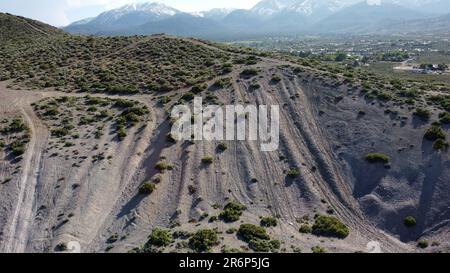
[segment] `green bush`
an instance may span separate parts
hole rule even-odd
[[[21,132],[27,129],[26,125],[25,125],[21,119],[15,118],[17,119],[13,119],[6,129],[7,133],[16,133]]]
[[[26,150],[26,143],[23,142],[19,140],[17,140],[10,144],[10,148],[13,155],[16,156],[20,156],[24,154]]]
[[[281,81],[282,80],[281,77],[280,77],[276,75],[274,76],[273,76],[271,80],[273,83],[277,83]]]
[[[388,156],[381,153],[370,153],[364,158],[370,163],[382,163],[387,164],[390,162],[390,158]]]
[[[280,249],[281,245],[281,242],[277,240],[271,240],[257,239],[253,239],[248,243],[250,248],[256,252],[275,252]]]
[[[201,159],[201,160],[203,164],[212,164],[214,161],[213,157],[209,156],[206,156]]]
[[[191,92],[195,94],[201,93],[202,92],[208,88],[208,85],[206,84],[198,84],[194,85],[191,89]]]
[[[448,112],[444,112],[439,114],[440,122],[440,123],[445,124],[450,124],[450,113]]]
[[[188,93],[183,94],[181,98],[182,100],[186,101],[190,101],[194,100],[195,96],[195,94],[191,92],[186,92]]]
[[[417,243],[417,247],[424,249],[428,247],[429,245],[428,241],[424,240],[419,240]]]
[[[139,188],[139,193],[145,195],[149,195],[153,193],[156,189],[156,185],[154,183],[146,182]]]
[[[119,140],[123,140],[127,135],[126,128],[125,130],[124,126],[119,126],[117,130],[117,138],[118,136]]]
[[[445,140],[446,138],[445,132],[439,127],[437,126],[431,126],[426,132],[424,136],[427,140],[434,141],[440,139]]]
[[[416,218],[413,216],[408,216],[404,218],[403,222],[406,227],[412,227],[416,226],[417,222]]]
[[[449,147],[449,143],[442,139],[437,139],[433,144],[433,149],[439,151],[445,150]]]
[[[244,240],[244,241],[249,243],[253,240],[270,240],[270,238],[265,229],[261,227],[255,225],[249,224],[245,224],[241,225],[238,231],[237,235]]]
[[[168,169],[169,168],[168,164],[164,161],[160,161],[156,163],[155,168],[156,170],[160,171],[164,171]]]
[[[300,174],[300,170],[298,168],[292,167],[288,170],[287,175],[287,176],[291,178],[295,178],[299,176]]]
[[[260,222],[261,226],[266,227],[276,227],[277,225],[277,220],[275,218],[271,217],[266,217],[262,218]]]
[[[423,120],[429,120],[429,119],[431,116],[431,114],[429,110],[421,108],[417,108],[415,112],[414,111],[413,115],[418,117],[422,119]]]
[[[151,234],[147,243],[148,246],[165,247],[169,246],[173,241],[172,235],[169,231],[156,228],[154,229],[153,229]]]
[[[222,142],[218,144],[217,148],[218,150],[223,152],[224,151],[228,149],[228,147],[226,143]]]
[[[112,85],[114,86],[109,86],[106,91],[109,93],[114,94],[120,94],[118,95],[127,94],[135,94],[139,93],[139,90],[136,86],[132,85]]]
[[[247,69],[246,69],[241,72],[241,75],[245,77],[252,77],[258,75],[258,70],[251,68]]]
[[[304,224],[300,227],[299,232],[304,234],[308,234],[312,233],[312,227],[310,225]]]
[[[321,215],[316,215],[315,222],[312,227],[312,233],[317,236],[334,237],[341,239],[348,237],[349,233],[348,227],[343,224],[340,220],[334,217]]]
[[[66,128],[55,128],[57,129],[52,129],[51,131],[51,135],[55,137],[62,137],[66,136],[70,134],[70,130]]]
[[[223,78],[225,79],[220,79],[213,84],[213,87],[218,89],[222,89],[225,88],[231,84],[231,80],[228,78]]]
[[[219,217],[224,221],[229,223],[230,222],[235,222],[239,220],[242,215],[243,211],[247,208],[246,207],[236,202],[232,201],[225,206],[223,212],[220,213]]]
[[[317,246],[315,246],[311,248],[311,251],[315,254],[321,254],[326,253],[326,251],[323,247]]]
[[[217,232],[214,230],[210,230],[204,229],[206,230],[201,230],[197,232],[191,237],[189,241],[189,245],[194,251],[199,252],[206,252],[210,251],[211,248],[219,244],[219,240]]]

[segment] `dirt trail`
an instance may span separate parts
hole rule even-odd
[[[33,202],[35,194],[35,190],[38,180],[41,155],[45,145],[46,139],[46,131],[45,127],[39,120],[34,113],[30,105],[30,97],[38,98],[38,94],[32,94],[28,97],[24,97],[17,93],[9,91],[4,91],[5,87],[2,82],[0,88],[2,92],[2,99],[3,103],[11,102],[25,119],[31,131],[31,139],[28,145],[23,164],[22,176],[17,186],[18,190],[17,202],[11,217],[11,222],[8,230],[4,235],[4,242],[2,245],[2,251],[7,252],[24,252],[26,248],[28,235],[28,229],[32,218],[33,206]],[[8,92],[7,96],[4,92]]]

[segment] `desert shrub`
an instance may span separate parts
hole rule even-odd
[[[136,86],[132,85],[111,85],[113,86],[109,86],[106,91],[109,93],[114,94],[134,94],[139,93],[139,89]]]
[[[403,222],[406,227],[412,227],[416,226],[417,222],[416,218],[413,216],[408,216],[404,218]]]
[[[225,88],[231,84],[231,80],[228,78],[223,78],[225,79],[220,79],[213,84],[213,87],[217,89],[221,89]]]
[[[217,147],[218,150],[223,152],[224,151],[228,149],[228,147],[226,143],[222,142],[220,142]]]
[[[156,163],[155,168],[156,170],[160,171],[164,171],[168,169],[169,168],[168,164],[164,161],[160,161]]]
[[[162,96],[159,100],[160,103],[164,105],[170,102],[170,97],[166,96]]]
[[[145,195],[149,195],[153,193],[156,189],[156,185],[155,184],[150,182],[145,182],[139,189],[139,193]]]
[[[107,239],[107,243],[110,244],[112,244],[118,241],[119,240],[119,236],[118,234],[114,234],[112,235]]]
[[[253,239],[248,243],[250,248],[256,252],[275,252],[280,249],[281,245],[281,242],[277,240],[271,240],[257,239]]]
[[[197,94],[202,92],[208,88],[208,85],[203,83],[204,84],[197,84],[192,87],[191,90],[192,93]]]
[[[370,163],[382,163],[387,164],[390,162],[390,158],[386,155],[381,153],[371,153],[367,155],[366,155],[365,159]]]
[[[66,136],[70,134],[70,130],[69,130],[66,128],[55,128],[57,129],[52,129],[51,131],[51,135],[55,137],[62,137]]]
[[[229,63],[226,63],[222,65],[222,73],[227,74],[232,72],[233,70],[233,64]]]
[[[276,83],[280,82],[282,80],[280,76],[275,75],[275,76],[272,77],[271,82]]]
[[[217,232],[214,230],[210,230],[204,229],[206,230],[202,230],[198,231],[190,238],[189,243],[190,248],[197,252],[206,252],[210,251],[211,248],[219,244],[219,238]]]
[[[122,125],[121,125],[117,127],[117,138],[118,136],[119,140],[124,140],[122,139],[126,138],[127,134],[125,127]]]
[[[326,251],[323,247],[317,246],[315,246],[311,248],[311,251],[315,254],[321,254],[326,253]]]
[[[255,225],[249,224],[245,224],[241,225],[237,233],[238,236],[244,240],[244,241],[249,243],[250,241],[259,239],[262,240],[269,240],[270,238],[265,229],[261,227]]]
[[[154,229],[153,229],[151,234],[147,243],[148,246],[165,247],[170,245],[171,244],[173,240],[172,236],[169,231],[156,228]]]
[[[226,222],[235,222],[239,220],[242,215],[243,211],[246,210],[246,207],[234,201],[232,201],[225,206],[223,211],[220,213],[219,218]]]
[[[294,75],[295,74],[298,74],[304,71],[303,70],[303,69],[299,67],[295,67],[293,70]]]
[[[59,114],[59,110],[55,107],[52,107],[45,111],[43,115],[46,116],[57,116]]]
[[[266,227],[276,227],[277,225],[277,220],[275,218],[271,217],[266,217],[262,218],[260,222],[261,226]]]
[[[12,121],[8,126],[5,131],[7,132],[5,133],[16,133],[21,132],[27,129],[26,125],[25,125],[21,119],[15,118],[17,119],[12,120]]]
[[[304,234],[308,234],[312,233],[312,227],[310,225],[304,224],[300,227],[299,232]]]
[[[385,92],[380,92],[377,94],[377,98],[380,100],[384,101],[388,101],[392,99],[392,96],[389,94]]]
[[[300,175],[300,171],[299,169],[295,167],[291,167],[287,172],[287,176],[291,178],[295,178],[299,176]]]
[[[116,99],[114,105],[116,107],[123,108],[127,108],[135,106],[136,103],[134,101],[123,99]]]
[[[429,245],[428,241],[424,240],[419,240],[417,243],[417,247],[424,249],[428,247]]]
[[[450,113],[446,112],[441,113],[439,114],[440,122],[440,123],[445,124],[450,124]]]
[[[449,147],[449,143],[442,139],[437,139],[433,144],[433,149],[439,151],[445,150]]]
[[[26,150],[26,143],[20,140],[16,140],[10,144],[10,148],[13,155],[15,156],[19,156],[24,154]]]
[[[201,159],[201,160],[203,164],[212,164],[214,161],[213,157],[209,156],[206,156]]]
[[[343,224],[340,220],[334,217],[321,215],[316,215],[315,222],[312,227],[312,233],[317,236],[334,237],[341,239],[345,238],[349,235],[349,231],[348,227]]]
[[[434,141],[438,140],[439,139],[445,140],[446,138],[445,132],[440,127],[436,126],[432,126],[426,131],[424,136],[427,140]]]
[[[259,83],[255,82],[251,83],[249,87],[251,91],[252,90],[257,90],[261,88],[261,85]]]
[[[249,69],[244,69],[241,73],[242,76],[247,77],[253,77],[257,75],[258,75],[258,70],[253,68],[247,68]]]
[[[188,93],[183,94],[181,98],[182,100],[187,101],[191,101],[195,98],[195,94],[191,92],[186,92]]]
[[[418,117],[422,119],[423,120],[428,120],[431,116],[431,114],[429,110],[421,108],[417,108],[415,112],[414,111],[413,115]]]

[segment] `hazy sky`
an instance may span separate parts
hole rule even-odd
[[[71,22],[88,17],[95,16],[106,10],[119,7],[125,4],[136,2],[160,2],[186,12],[207,10],[214,8],[249,8],[255,5],[260,0],[160,0],[156,1],[140,0],[0,0],[0,12],[8,12],[14,14],[32,18],[57,26],[64,26]]]

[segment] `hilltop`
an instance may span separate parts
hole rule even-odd
[[[1,30],[0,37],[0,41],[2,44],[11,40],[26,39],[31,39],[53,35],[62,33],[56,28],[38,21],[33,20],[26,18],[5,13],[0,13],[0,26]]]

